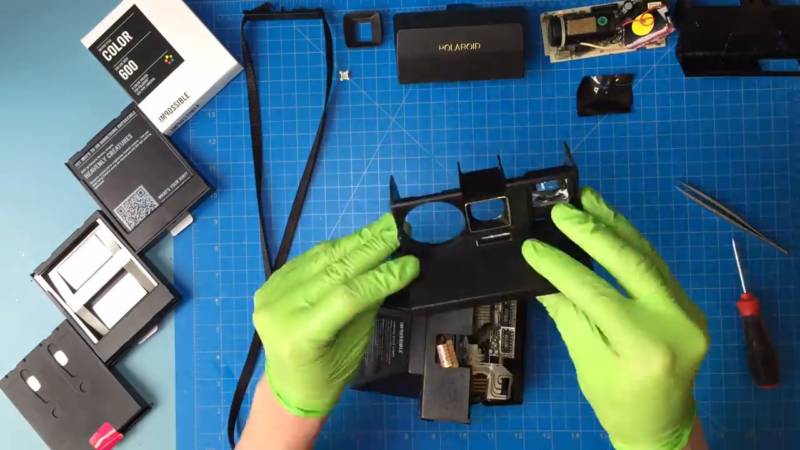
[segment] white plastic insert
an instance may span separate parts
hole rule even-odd
[[[59,350],[53,354],[54,359],[63,367],[67,365],[69,360],[67,356],[63,351]]]
[[[41,388],[41,384],[38,379],[34,376],[31,376],[26,379],[27,386],[28,385],[34,392],[38,392]]]
[[[43,275],[34,277],[38,284],[56,300],[90,338],[95,343],[130,312],[147,294],[159,285],[156,281],[126,248],[102,220],[98,220],[93,230],[68,254],[55,267]],[[53,355],[60,364],[59,356]]]

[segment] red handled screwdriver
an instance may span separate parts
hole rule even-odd
[[[778,357],[771,343],[768,332],[761,315],[760,301],[757,297],[747,290],[737,249],[735,240],[732,240],[737,268],[742,285],[743,292],[736,304],[743,322],[745,339],[747,347],[746,354],[746,360],[751,376],[757,387],[764,389],[776,388],[780,383],[780,374]]]

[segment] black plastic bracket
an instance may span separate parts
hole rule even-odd
[[[551,219],[550,213],[553,206],[559,203],[569,203],[576,207],[581,208],[577,170],[568,147],[565,142],[565,163],[561,166],[529,172],[520,177],[507,179],[500,164],[496,167],[470,172],[458,171],[461,188],[419,197],[401,198],[394,177],[390,181],[391,210],[397,223],[401,254],[413,254],[420,260],[421,272],[419,278],[401,292],[387,299],[386,305],[410,310],[415,314],[425,314],[510,300],[525,300],[556,292],[554,287],[530,267],[521,254],[522,243],[528,239],[537,239],[555,246],[591,268],[590,257],[559,231]],[[444,202],[456,207],[464,216],[466,225],[459,235],[444,243],[426,243],[415,240],[403,226],[409,213],[417,207],[430,202]],[[505,209],[498,217],[480,221],[473,213],[473,206],[479,203],[501,200]]]
[[[354,48],[369,47],[381,45],[382,41],[382,27],[380,15],[377,11],[367,11],[363,12],[353,12],[345,14],[343,20],[343,27],[345,42],[348,48]],[[371,39],[368,41],[358,39],[356,29],[359,23],[369,23],[371,26]]]
[[[796,32],[800,18],[800,6],[772,6],[768,0],[741,0],[741,6],[694,6],[690,0],[678,1],[675,16],[680,31],[675,53],[686,77],[713,76],[800,76],[800,70],[773,70],[762,68],[761,60],[800,60],[800,34]]]
[[[243,15],[250,21],[283,21],[306,20],[312,20],[324,18],[324,12],[321,8],[309,9],[301,8],[287,11],[282,7],[278,10],[274,10],[270,3],[265,3],[251,10],[247,10],[243,11]]]

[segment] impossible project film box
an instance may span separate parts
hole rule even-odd
[[[83,44],[129,94],[143,112],[162,134],[170,135],[188,120],[243,69],[238,63],[182,0],[124,0],[90,32],[82,40]]]

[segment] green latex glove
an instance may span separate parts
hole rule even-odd
[[[378,221],[349,236],[337,240],[322,242],[276,271],[255,294],[254,325],[263,343],[267,359],[266,374],[272,391],[280,403],[292,414],[302,417],[319,417],[327,415],[337,403],[342,392],[358,369],[370,337],[377,310],[387,296],[400,290],[419,275],[419,261],[410,256],[384,262],[399,246],[394,218],[387,213]]]
[[[694,379],[709,346],[706,317],[687,296],[653,248],[624,217],[614,211],[590,187],[581,190],[582,211],[564,203],[552,209],[552,218],[559,229],[608,271],[628,293],[626,297],[592,271],[557,249],[539,241],[529,240],[523,244],[522,254],[531,266],[554,285],[561,293],[538,298],[556,324],[576,367],[579,385],[617,449],[681,449],[687,444],[696,416],[696,405],[693,395]]]

